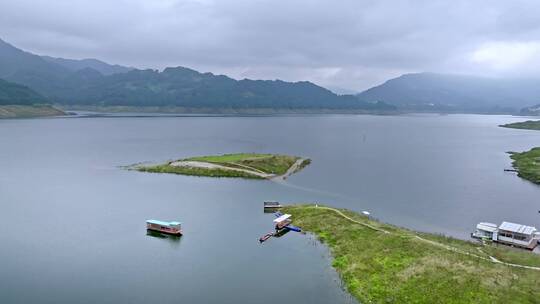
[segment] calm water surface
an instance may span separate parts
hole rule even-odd
[[[415,229],[466,238],[477,222],[505,220],[540,226],[540,188],[502,170],[511,166],[506,151],[522,151],[540,145],[540,132],[499,128],[498,124],[523,120],[508,116],[457,115],[358,116],[322,116],[228,117],[153,117],[73,118],[0,121],[0,303],[271,303],[282,300],[292,303],[349,303],[351,297],[344,293],[328,259],[328,252],[309,237],[293,233],[260,245],[257,238],[271,229],[272,215],[262,214],[262,202],[267,199],[288,202],[319,202],[360,211],[367,210],[381,220]],[[239,152],[243,151],[295,154],[312,158],[312,165],[282,184],[265,181],[218,179],[140,173],[122,170],[118,166],[144,161],[161,161],[188,156]],[[183,221],[185,236],[180,239],[162,238],[146,235],[144,220],[150,218]]]

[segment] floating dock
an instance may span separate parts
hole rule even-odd
[[[275,201],[267,201],[263,203],[264,210],[265,209],[277,209],[282,208],[282,206],[279,202]]]

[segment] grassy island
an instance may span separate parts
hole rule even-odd
[[[504,246],[469,242],[437,235],[418,233],[405,229],[375,221],[354,212],[313,205],[287,206],[283,211],[293,215],[295,225],[313,233],[324,243],[328,245],[333,256],[333,265],[340,274],[349,292],[362,303],[538,303],[540,299],[540,256],[524,250],[519,250]],[[531,269],[520,266],[511,266],[504,263],[512,263],[539,268]]]
[[[526,179],[536,184],[540,184],[540,146],[527,151],[521,153],[515,152],[510,152],[510,156],[513,160],[512,165],[517,171],[519,177]]]
[[[214,156],[208,156],[194,157],[168,162],[164,164],[154,165],[149,166],[143,165],[136,165],[131,168],[139,171],[159,173],[167,173],[187,175],[217,177],[232,177],[260,179],[285,178],[294,173],[297,172],[310,163],[310,160],[294,156],[269,154],[241,153],[236,154],[229,154]]]
[[[501,125],[499,126],[501,127],[519,129],[539,130],[540,130],[540,121],[536,121],[528,120],[530,121],[512,123]]]

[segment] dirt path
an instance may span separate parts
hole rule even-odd
[[[459,249],[458,248],[441,243],[423,238],[417,235],[413,235],[416,239],[441,248],[461,254],[466,255],[487,261],[494,263],[512,267],[521,268],[540,271],[540,267],[530,266],[511,263],[504,262],[497,259],[491,256],[486,257],[482,256]],[[342,212],[340,210],[328,207],[318,206],[317,205],[312,208],[318,208],[332,211],[336,213],[346,219],[350,221],[367,227],[374,230],[385,233],[390,234],[391,232],[373,226],[353,219],[346,215]],[[485,254],[482,250],[481,252]]]
[[[294,162],[291,166],[284,174],[276,176],[275,176],[271,179],[285,179],[291,175],[296,172],[301,165],[306,159],[302,158],[300,158]]]
[[[189,167],[209,169],[218,169],[234,171],[242,172],[261,177],[267,179],[274,177],[276,175],[264,173],[257,171],[232,167],[225,166],[217,164],[207,162],[195,161],[176,161],[169,164],[172,166],[177,167]]]
[[[234,165],[243,167],[244,168],[231,167],[213,163],[200,161],[179,161],[171,162],[169,166],[180,167],[190,167],[195,168],[214,169],[218,169],[235,171],[242,172],[257,176],[262,178],[275,180],[278,179],[285,179],[296,171],[305,159],[300,158],[282,175],[269,174],[255,168],[235,163],[231,163]]]

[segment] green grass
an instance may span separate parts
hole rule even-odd
[[[238,162],[243,160],[248,159],[267,158],[272,156],[272,154],[267,154],[245,153],[237,153],[235,154],[229,154],[210,156],[204,156],[187,158],[187,160],[192,160],[209,162],[220,163]]]
[[[196,176],[219,177],[244,178],[251,179],[262,179],[260,176],[249,174],[245,172],[229,170],[213,169],[198,168],[182,167],[177,167],[167,164],[151,166],[145,166],[137,167],[136,170],[144,172],[157,173],[166,173],[175,174]]]
[[[0,105],[0,119],[5,118],[30,118],[37,117],[58,116],[67,115],[62,111],[57,109],[49,105]]]
[[[293,215],[294,224],[315,234],[323,242],[328,245],[334,258],[332,264],[336,268],[349,292],[362,303],[538,303],[540,299],[540,271],[515,268],[493,263],[474,257],[450,251],[415,238],[415,232],[371,220],[354,212],[342,210],[348,216],[360,222],[392,232],[383,233],[352,222],[332,211],[310,206],[285,207],[283,211]],[[417,234],[425,238],[459,248],[460,250],[487,257],[495,252],[501,260],[508,262],[525,262],[530,265],[539,265],[540,257],[524,250],[519,251],[499,246],[484,246],[479,243],[473,243],[432,234]]]
[[[512,166],[518,171],[518,176],[540,185],[540,146],[527,151],[519,153],[515,152],[510,152],[510,156],[513,160]]]
[[[540,130],[540,121],[535,121],[529,120],[529,121],[513,123],[502,125],[499,126],[507,128],[523,129],[536,130]]]
[[[212,156],[192,157],[185,160],[189,160],[209,162],[226,166],[239,167],[239,168],[246,167],[252,168],[267,173],[280,175],[285,173],[294,163],[299,157],[294,156],[266,154],[244,153],[240,153],[238,154],[228,154],[216,156]]]

